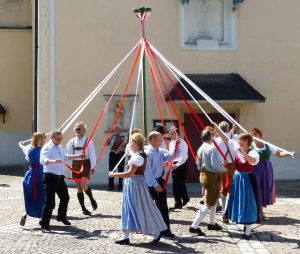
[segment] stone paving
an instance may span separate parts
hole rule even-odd
[[[188,231],[199,205],[199,196],[200,188],[198,184],[189,184],[188,188],[192,197],[186,208],[170,213],[171,229],[177,236],[173,239],[163,238],[160,243],[154,246],[150,244],[151,238],[140,234],[132,234],[130,246],[117,246],[113,242],[121,236],[120,225],[121,199],[121,192],[108,192],[103,188],[95,187],[94,195],[100,207],[90,216],[84,216],[81,212],[76,196],[76,189],[71,187],[69,189],[71,199],[69,205],[68,216],[73,225],[65,226],[55,220],[55,216],[51,221],[52,233],[42,233],[38,223],[38,219],[28,218],[25,226],[21,227],[19,223],[23,210],[22,177],[5,175],[0,175],[0,253],[124,253],[257,253],[300,253],[300,184],[296,181],[278,183],[278,198],[276,204],[266,209],[267,219],[261,224],[254,224],[254,233],[250,241],[240,240],[241,226],[233,224],[227,224],[221,232],[207,231],[206,220],[201,226],[207,236],[203,237],[192,236]],[[170,195],[168,201],[169,205],[173,206],[173,200]],[[219,214],[216,221],[222,225]]]

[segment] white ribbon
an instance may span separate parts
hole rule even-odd
[[[160,58],[168,68],[168,69],[172,69],[175,72],[182,78],[197,92],[213,106],[220,113],[227,119],[232,123],[239,127],[244,132],[248,133],[247,130],[234,119],[220,106],[203,91],[195,84],[185,75],[177,68],[164,57],[153,45],[149,43],[150,47]],[[253,139],[257,140],[263,143],[273,147],[286,153],[287,153],[293,157],[293,153],[288,151],[269,142],[259,138],[253,137]],[[197,104],[202,111],[204,111],[203,110],[197,102]],[[212,122],[210,118],[208,116],[208,119]],[[183,87],[184,85],[180,82]],[[175,77],[178,79],[176,76]]]
[[[141,42],[142,45],[140,59],[139,68],[138,72],[137,83],[136,87],[135,96],[133,108],[131,121],[130,125],[130,129],[129,133],[131,134],[133,126],[133,124],[135,116],[136,106],[138,90],[140,81],[140,77],[142,70],[142,63],[144,52],[145,46],[143,40]],[[124,158],[125,158],[126,154],[125,152],[124,154],[117,164],[116,165],[112,171],[113,172],[115,172],[118,167]],[[129,144],[131,141],[131,135],[129,135]]]
[[[116,66],[104,79],[102,82],[97,85],[97,86],[88,96],[78,107],[67,119],[60,127],[59,129],[63,129],[62,132],[63,133],[66,131],[83,111],[95,97],[107,83],[109,80],[115,73],[120,67],[123,63],[141,42],[140,40],[131,50]],[[23,143],[26,143],[31,141],[33,139],[30,139],[23,141]],[[45,135],[47,135],[51,134],[51,132],[49,132]]]

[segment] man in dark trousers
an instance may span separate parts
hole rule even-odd
[[[167,191],[163,189],[164,181],[163,177],[164,171],[164,166],[165,162],[173,160],[175,157],[175,153],[179,151],[176,149],[171,153],[164,149],[160,148],[162,140],[162,137],[160,133],[156,131],[149,132],[148,138],[149,144],[145,151],[147,155],[147,163],[145,172],[145,176],[147,184],[149,188],[150,193],[161,213],[166,224],[168,229],[161,233],[162,236],[171,237],[175,236],[170,229],[169,214],[167,202]]]
[[[110,151],[109,156],[109,171],[112,171],[119,162],[123,156],[125,152],[125,146],[126,148],[125,140],[125,136],[121,134],[121,129],[118,125],[114,125],[114,132],[109,139],[107,143],[109,147]],[[125,157],[118,166],[118,172],[124,172]],[[114,178],[112,177],[110,178],[109,179],[109,190],[114,190]],[[118,190],[122,190],[122,187],[123,179],[119,177],[119,181]]]
[[[50,227],[50,221],[55,204],[55,193],[57,194],[60,200],[58,211],[57,220],[61,222],[66,225],[72,225],[67,219],[67,211],[69,199],[68,189],[64,179],[64,166],[61,162],[81,157],[81,154],[77,155],[69,155],[65,153],[63,147],[61,146],[61,142],[63,138],[62,132],[59,130],[54,130],[51,135],[51,139],[45,144],[41,150],[40,158],[40,162],[43,167],[43,171],[44,173],[42,183],[43,181],[46,198],[42,213],[42,217],[40,222],[43,232],[51,232]]]
[[[170,136],[172,141],[170,142],[169,146],[169,150],[172,154],[175,149],[177,145],[176,140],[180,139],[180,144],[177,146],[180,146],[180,152],[176,153],[175,156],[176,157],[173,161],[172,168],[173,168],[172,172],[173,186],[173,192],[175,203],[173,209],[180,209],[187,204],[190,200],[185,183],[186,174],[187,168],[188,150],[188,146],[186,142],[182,139],[178,137],[178,132],[176,127],[172,127],[169,131]]]

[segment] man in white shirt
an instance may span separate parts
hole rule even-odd
[[[98,206],[97,203],[93,197],[91,188],[87,185],[91,174],[94,174],[96,163],[96,158],[94,145],[91,139],[87,147],[83,158],[79,158],[72,161],[72,166],[73,170],[80,171],[83,166],[83,171],[78,174],[72,172],[72,177],[81,181],[76,181],[77,191],[77,196],[78,200],[83,212],[83,214],[87,215],[91,215],[91,212],[85,207],[84,200],[84,192],[89,197],[93,210],[96,210]],[[74,129],[76,136],[68,141],[66,148],[66,153],[78,155],[82,153],[85,146],[86,146],[88,139],[85,135],[86,131],[86,125],[81,121],[74,124]]]
[[[175,203],[173,209],[180,209],[187,204],[190,200],[185,183],[185,180],[187,168],[188,150],[188,146],[187,144],[183,139],[179,138],[180,142],[180,143],[177,144],[176,140],[178,139],[178,132],[176,127],[172,127],[169,131],[170,137],[171,137],[171,141],[169,145],[169,150],[171,153],[175,150],[175,146],[176,148],[180,148],[178,154],[175,155],[176,157],[173,162],[172,166],[173,192]]]
[[[42,147],[40,155],[40,162],[43,167],[43,171],[44,173],[42,183],[43,181],[46,198],[42,213],[41,224],[43,232],[51,232],[50,227],[50,221],[55,204],[55,194],[56,192],[60,200],[58,211],[57,220],[61,222],[66,225],[72,225],[67,219],[67,211],[69,199],[68,189],[66,184],[64,180],[64,166],[61,162],[65,161],[80,157],[80,155],[70,155],[66,154],[61,144],[63,137],[61,130],[56,130],[51,133],[51,139]]]
[[[219,137],[216,138],[216,142],[225,156],[226,156],[226,160],[228,163],[226,167],[228,172],[224,172],[220,173],[220,201],[222,208],[222,214],[223,222],[225,223],[229,223],[229,221],[225,214],[228,201],[228,195],[230,191],[231,184],[233,175],[235,170],[234,159],[235,161],[236,152],[236,148],[239,147],[238,140],[238,135],[233,133],[235,128],[234,125],[232,130],[229,130],[229,123],[225,121],[222,121],[219,125],[219,127],[225,134],[229,139],[227,144],[225,144],[223,140]],[[218,154],[220,161],[221,161],[225,160],[224,159],[218,152]],[[228,187],[226,184],[226,175],[228,175]]]

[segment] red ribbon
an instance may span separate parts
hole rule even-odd
[[[37,199],[37,168],[43,165],[39,164],[40,163],[31,163],[28,165],[32,168],[33,178],[32,195],[33,200],[36,201]]]

